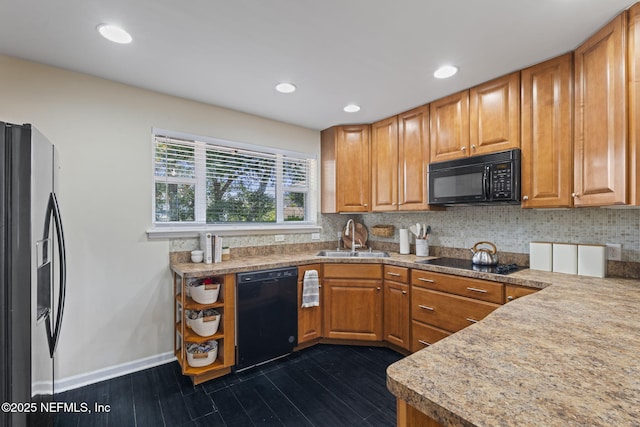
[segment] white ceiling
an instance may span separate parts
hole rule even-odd
[[[631,0],[184,0],[0,0],[0,53],[73,70],[148,89],[216,105],[314,129],[322,129],[337,124],[373,122],[426,103],[443,96],[570,51],[635,1]],[[100,23],[117,23],[129,31],[134,39],[131,45],[118,45],[101,38],[95,28]],[[431,73],[445,62],[460,66],[460,73],[448,80],[436,80]],[[274,85],[282,80],[295,83],[299,90],[287,95],[275,92]],[[361,104],[361,112],[348,114],[342,110],[347,103]]]

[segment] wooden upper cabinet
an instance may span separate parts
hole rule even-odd
[[[480,85],[470,89],[470,146],[468,152],[470,156],[506,150],[520,147],[520,72],[515,72]]]
[[[423,210],[430,209],[427,196],[427,168],[429,161],[429,139],[428,124],[429,106],[422,106],[393,117],[372,124],[371,129],[372,152],[371,156],[372,172],[372,211]]]
[[[629,80],[629,150],[629,198],[628,203],[634,205],[640,205],[640,2],[631,7],[628,11],[629,18],[628,23],[628,60]]]
[[[370,147],[369,125],[351,125],[347,126],[337,126],[321,131],[321,176],[322,184],[321,207],[322,213],[351,212],[367,212],[370,208]]]
[[[429,107],[425,105],[403,113],[398,116],[399,171],[398,184],[398,202],[400,210],[429,210],[427,192],[427,169],[429,161]]]
[[[394,211],[398,209],[398,187],[399,165],[398,134],[398,118],[396,116],[371,124],[371,155],[372,177],[372,211]]]
[[[574,76],[575,86],[574,173],[574,206],[602,206],[627,203],[627,124],[626,47],[627,13],[623,12],[589,39],[575,51],[575,69]]]
[[[500,151],[520,147],[520,76],[518,71],[459,93],[432,102],[430,110],[431,139],[430,144],[430,162],[437,162]]]
[[[430,162],[437,162],[466,157],[469,145],[469,91],[465,90],[430,103]]]
[[[526,69],[521,72],[521,93],[522,97],[521,120],[521,181],[522,207],[527,208],[560,207],[571,207],[573,182],[572,97],[573,90],[572,69],[572,55],[570,53]]]

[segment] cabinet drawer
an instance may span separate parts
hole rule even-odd
[[[506,302],[508,302],[521,297],[534,293],[541,289],[525,287],[513,285],[506,285],[505,288]]]
[[[468,298],[425,289],[418,287],[412,287],[411,291],[412,293],[411,311],[412,319],[426,323],[446,330],[452,332],[456,332],[480,320],[500,306],[497,304],[476,300]]]
[[[344,278],[367,279],[382,279],[382,265],[378,264],[324,264],[324,278]]]
[[[388,265],[384,265],[384,279],[391,280],[402,283],[408,283],[409,273],[409,269],[405,267],[400,267]]]
[[[412,338],[411,351],[415,352],[429,346],[442,339],[450,335],[450,333],[441,329],[433,327],[423,323],[414,320],[412,323]]]
[[[481,300],[500,304],[504,303],[504,285],[500,283],[483,280],[426,271],[412,270],[411,283],[416,286],[455,294]]]

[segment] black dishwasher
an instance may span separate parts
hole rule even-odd
[[[243,370],[288,354],[292,352],[297,343],[297,267],[257,271],[237,274],[236,279],[236,371]]]

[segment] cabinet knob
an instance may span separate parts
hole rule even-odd
[[[466,147],[462,146],[464,147],[461,147],[461,151],[464,151],[462,152],[466,151]]]
[[[474,150],[476,150],[476,146],[475,145],[471,145],[472,150],[476,151]]]
[[[529,196],[525,195],[526,196],[523,196],[522,200],[525,201],[529,200]]]
[[[575,193],[575,192],[570,195],[574,198],[579,198],[580,196],[580,194],[579,193]]]
[[[367,205],[366,203],[362,206],[367,207],[368,207],[368,203]]]
[[[379,291],[382,289],[379,287],[375,288]]]
[[[405,295],[407,294],[407,291],[402,291],[402,294]]]
[[[514,300],[514,296],[510,295],[508,297],[507,295],[507,299],[508,301],[512,301]]]

